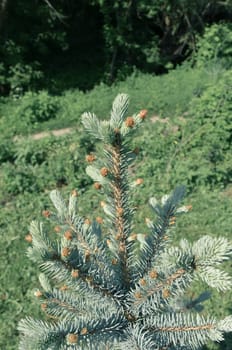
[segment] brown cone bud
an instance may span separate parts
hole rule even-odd
[[[32,242],[32,235],[30,233],[25,236],[25,240],[30,243]]]
[[[164,298],[168,298],[170,295],[170,293],[168,289],[164,289],[162,292],[163,299]]]
[[[79,271],[77,270],[72,270],[71,275],[73,278],[78,278],[79,276]]]
[[[67,339],[70,344],[77,344],[78,340],[78,335],[76,334],[71,333],[67,335]]]
[[[94,184],[94,188],[98,190],[101,189],[102,186],[99,182],[95,182]]]
[[[96,216],[96,221],[100,224],[104,223],[103,222],[103,220],[99,215],[97,218]]]
[[[142,294],[140,292],[136,292],[134,295],[135,299],[141,299],[142,298]]]
[[[90,163],[96,160],[96,156],[92,154],[90,154],[86,156],[86,161]]]
[[[61,292],[62,291],[68,290],[68,287],[65,285],[64,285],[59,288]]]
[[[136,233],[132,233],[128,238],[129,243],[130,242],[133,241],[137,239],[137,234]]]
[[[135,121],[133,117],[127,117],[125,121],[126,126],[131,128],[135,125]]]
[[[76,197],[78,196],[78,193],[76,189],[74,189],[73,191],[72,189],[71,196]]]
[[[54,229],[55,232],[58,233],[61,231],[61,227],[59,226],[55,226]]]
[[[66,247],[65,246],[62,250],[61,254],[64,258],[65,257],[69,256],[71,252],[70,248]]]
[[[41,309],[44,311],[45,309],[46,311],[47,305],[46,303],[42,303],[41,305]]]
[[[117,214],[120,216],[122,216],[124,211],[123,208],[119,207],[118,209],[117,207]]]
[[[144,109],[139,112],[139,116],[141,119],[145,119],[146,116],[148,111],[145,109]]]
[[[186,208],[188,211],[192,210],[192,205],[187,205]]]
[[[49,218],[51,216],[51,212],[48,210],[43,210],[42,215],[47,218]]]
[[[109,171],[106,167],[102,167],[104,168],[101,168],[100,173],[103,177],[106,177],[108,175]]]
[[[35,297],[39,298],[40,297],[44,294],[39,290],[37,290],[37,292],[36,290],[34,294],[35,296]]]
[[[72,240],[73,236],[72,237],[72,232],[71,231],[67,231],[64,233],[64,237],[68,240]]]
[[[174,225],[176,222],[176,218],[174,215],[172,218],[171,216],[169,223],[170,225]]]
[[[156,270],[152,270],[152,272],[151,270],[149,274],[150,278],[155,279],[158,277],[158,274]]]
[[[121,233],[117,233],[115,237],[116,240],[120,240],[122,237]]]
[[[147,283],[145,279],[143,278],[139,280],[139,282],[141,286],[145,286]]]
[[[145,181],[141,178],[137,178],[135,181],[135,185],[140,185]]]
[[[88,333],[88,329],[85,327],[81,329],[80,334],[83,335],[84,335]]]

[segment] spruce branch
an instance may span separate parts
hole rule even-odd
[[[107,294],[115,294],[119,291],[122,284],[121,280],[116,276],[114,272],[118,267],[108,269],[109,263],[105,257],[105,248],[100,239],[101,233],[100,226],[93,222],[93,224],[88,223],[86,224],[84,219],[73,213],[70,218],[70,205],[76,208],[76,197],[72,195],[70,197],[68,209],[60,193],[56,191],[51,191],[51,198],[53,203],[57,210],[58,214],[57,218],[62,225],[68,225],[69,231],[66,231],[64,237],[61,241],[61,255],[69,271],[74,268],[74,266],[78,267],[79,273],[79,278],[88,283],[95,289]],[[117,285],[115,286],[115,281],[118,281]],[[42,264],[42,269],[46,266]],[[66,233],[70,233],[68,237]]]
[[[222,237],[211,237],[207,235],[206,235],[202,237],[198,240],[198,241],[194,243],[192,249],[193,249],[193,253],[196,257],[198,266],[212,266],[221,264],[224,261],[229,260],[232,255],[232,244],[226,238]]]
[[[63,349],[104,349],[105,344],[109,341],[112,346],[114,339],[121,341],[123,339],[122,332],[126,324],[126,322],[121,315],[113,314],[115,315],[99,320],[90,320],[89,322],[85,322],[81,319],[79,319],[71,322],[66,320],[59,322],[43,322],[36,320],[36,321],[31,318],[27,318],[21,321],[18,328],[20,332],[24,333],[24,338],[20,341],[19,349],[23,350],[27,349],[32,350],[42,349],[43,350],[53,349],[54,350],[58,348]],[[33,342],[34,344],[34,349],[29,345]]]
[[[99,317],[99,311],[103,317],[108,317],[113,314],[118,312],[120,308],[120,304],[115,302],[113,299],[110,299],[103,296],[97,296],[92,292],[80,293],[80,291],[76,292],[72,290],[69,292],[69,286],[65,285],[58,289],[54,288],[48,292],[37,294],[40,299],[41,305],[46,306],[44,310],[47,315],[57,320],[67,319],[68,321],[74,320],[78,317],[86,322],[95,319],[97,320]],[[92,298],[92,302],[90,304],[89,300],[90,296]]]
[[[215,237],[213,238],[207,235],[202,237],[192,244],[185,239],[180,240],[180,247],[172,247],[166,250],[163,255],[161,260],[164,259],[169,266],[174,266],[178,263],[182,263],[183,267],[185,265],[194,272],[195,278],[200,279],[211,287],[216,289],[219,291],[225,291],[231,289],[232,285],[232,279],[229,274],[219,269],[219,265],[230,258],[232,250],[231,249],[231,243],[226,239],[222,237]]]
[[[142,247],[141,254],[139,254],[135,251],[132,250],[130,258],[133,268],[133,279],[137,280],[142,277],[145,273],[149,271],[166,246],[169,238],[170,228],[175,224],[176,216],[178,210],[178,206],[180,202],[183,198],[185,190],[183,186],[179,186],[173,193],[162,198],[162,204],[160,205],[158,201],[154,197],[150,199],[150,204],[155,213],[157,217],[156,223],[151,221],[152,220],[147,220],[147,225],[151,232],[145,239],[145,243]]]
[[[110,121],[110,125],[112,129],[121,128],[123,122],[125,118],[129,105],[129,96],[125,94],[119,94],[115,99],[112,106],[111,116]]]
[[[138,326],[131,327],[128,329],[127,334],[127,339],[120,344],[119,347],[116,347],[116,350],[126,350],[130,349],[137,350],[144,350],[157,349],[156,343],[155,342],[152,338],[148,336],[149,332],[148,331],[144,331],[143,328],[142,328],[137,325]]]
[[[211,318],[206,318],[206,319],[199,315],[179,313],[163,313],[155,316],[147,317],[144,321],[144,329],[150,331],[154,340],[162,346],[166,346],[170,347],[172,345],[176,349],[180,348],[188,344],[187,348],[192,349],[197,349],[205,343],[208,338],[218,341],[222,340],[222,333],[219,328],[220,327],[216,320]]]

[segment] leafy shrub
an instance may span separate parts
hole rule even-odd
[[[225,24],[227,23],[220,23],[218,24],[214,24],[209,27],[206,27],[204,34],[201,38],[198,39],[197,47],[196,64],[199,68],[209,64],[209,61],[217,62],[220,61],[226,68],[231,67],[232,61],[232,23]]]
[[[74,187],[83,188],[90,183],[89,179],[86,180],[85,171],[85,163],[83,160],[84,156],[82,146],[84,141],[80,141],[78,135],[71,137],[65,137],[61,139],[53,140],[52,146],[48,152],[46,162],[40,165],[38,171],[38,175],[37,180],[39,184],[40,188],[45,188],[49,189],[55,186],[57,187],[68,186]]]
[[[5,89],[0,90],[0,94],[6,95],[6,91],[7,92],[16,97],[21,96],[25,91],[29,90],[33,90],[37,88],[41,82],[42,77],[43,79],[43,74],[41,70],[41,65],[36,61],[26,64],[23,57],[25,52],[25,48],[24,48],[13,40],[9,39],[4,42],[0,43],[0,54],[2,62],[0,64],[0,86]]]
[[[172,118],[163,118],[159,116],[152,116],[149,127],[145,127],[143,133],[139,137],[134,139],[134,147],[139,147],[140,151],[138,155],[141,164],[136,171],[140,177],[145,179],[143,187],[143,198],[138,192],[138,197],[141,205],[143,202],[144,193],[149,193],[151,187],[155,186],[157,193],[168,191],[178,183],[182,183],[186,185],[189,192],[194,192],[202,186],[211,189],[216,187],[223,188],[227,186],[231,181],[232,175],[232,156],[231,152],[232,144],[232,75],[230,71],[225,71],[215,85],[214,82],[198,96],[195,96],[189,106],[188,112],[181,116],[176,115]]]
[[[14,152],[15,152],[13,143],[8,139],[4,139],[4,137],[0,142],[0,164],[4,162],[10,161],[9,162],[15,161],[14,160],[15,157]]]
[[[12,66],[10,66],[9,71],[9,75],[7,79],[7,81],[10,87],[11,94],[12,94],[16,97],[21,95],[24,91],[28,90],[32,90],[36,88],[37,87],[39,82],[43,76],[43,74],[38,68],[38,64],[29,65],[27,64],[17,63],[16,65]]]
[[[83,146],[86,145],[88,153],[93,151],[93,145],[91,140],[86,137],[80,136],[77,132],[70,135],[58,138],[54,137],[45,138],[40,140],[23,139],[16,141],[13,156],[12,163],[9,163],[9,159],[6,159],[1,168],[1,190],[5,195],[14,196],[25,192],[30,193],[47,190],[56,187],[68,186],[72,188],[77,187],[82,191],[90,184],[90,179],[86,179],[85,172],[85,165],[83,150]],[[6,153],[5,158],[8,158]]]
[[[19,167],[9,163],[5,163],[2,167],[2,187],[3,193],[13,195],[17,195],[26,192],[30,193],[39,191],[40,189],[36,180],[37,175],[36,174],[36,169],[32,167],[20,165]]]
[[[38,123],[46,121],[56,117],[56,115],[59,109],[59,100],[55,97],[50,96],[47,91],[42,91],[38,93],[27,92],[20,100],[20,103],[15,116],[16,118],[21,119],[28,124]]]
[[[32,165],[40,165],[46,161],[48,156],[48,153],[54,143],[50,138],[48,139],[44,138],[46,139],[39,140],[33,141],[35,140],[28,139],[20,141],[17,142],[17,149],[15,153],[15,161],[17,164]]]
[[[211,188],[217,186],[224,187],[230,183],[232,175],[232,156],[231,152],[232,138],[232,73],[229,71],[224,73],[217,85],[212,84],[209,88],[205,90],[201,97],[197,97],[192,101],[189,113],[189,119],[187,120],[183,138],[179,141],[177,156],[173,165],[176,172],[175,178],[187,177],[189,186],[192,189],[197,186],[203,185]]]

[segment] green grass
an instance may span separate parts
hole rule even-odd
[[[144,230],[144,219],[152,216],[147,204],[149,196],[154,195],[160,196],[173,188],[181,180],[187,177],[184,166],[185,159],[177,157],[176,162],[182,162],[183,175],[177,178],[173,167],[167,177],[167,166],[179,142],[180,133],[170,132],[170,125],[176,125],[177,117],[188,111],[192,99],[202,93],[212,81],[220,79],[205,70],[179,69],[158,77],[141,74],[131,76],[125,81],[110,87],[102,84],[85,94],[79,91],[67,91],[57,97],[60,101],[60,108],[55,118],[42,123],[25,125],[23,118],[17,120],[17,113],[21,100],[14,101],[7,99],[0,102],[0,127],[3,132],[0,138],[0,145],[7,145],[2,151],[0,175],[0,230],[1,234],[0,257],[1,282],[0,291],[0,349],[12,350],[17,349],[18,336],[16,328],[19,320],[26,315],[40,316],[40,311],[33,295],[33,289],[38,286],[37,268],[30,263],[26,256],[27,243],[24,238],[28,231],[30,221],[34,219],[42,220],[41,210],[50,206],[48,192],[58,186],[67,197],[72,188],[77,188],[80,193],[79,211],[90,218],[103,215],[99,203],[101,199],[93,188],[91,182],[85,174],[85,154],[89,153],[93,148],[90,138],[84,134],[80,122],[80,114],[85,111],[94,111],[101,119],[108,116],[112,101],[118,92],[130,93],[131,104],[129,113],[145,108],[149,109],[149,116],[143,128],[133,140],[132,147],[139,147],[138,164],[130,170],[131,180],[141,176],[145,181],[135,192],[137,211],[137,230]],[[205,234],[230,237],[231,233],[231,220],[232,192],[229,187],[225,190],[196,185],[193,191],[186,181],[188,192],[184,203],[193,205],[192,211],[180,218],[175,229],[174,244],[184,237],[190,240],[194,240]],[[206,303],[206,310],[220,318],[231,311],[230,295],[213,292],[213,300]],[[29,140],[26,135],[39,131],[71,126],[75,128],[74,133],[57,139],[53,137],[38,141]],[[210,344],[208,349],[227,350],[232,349],[232,338],[228,337],[227,342],[220,345]],[[151,123],[149,118],[155,115],[170,118],[170,124]],[[19,131],[26,138],[14,143],[12,138]],[[196,285],[192,292],[197,293],[202,286]],[[231,261],[225,267],[226,271],[231,272]]]

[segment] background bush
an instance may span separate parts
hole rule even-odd
[[[209,62],[216,64],[220,64],[227,68],[230,68],[232,64],[232,23],[215,23],[210,26],[207,26],[202,37],[198,37],[197,45],[196,64],[199,67],[203,67],[209,65]]]
[[[183,131],[183,137],[179,147],[183,151],[181,158],[177,158],[177,164],[183,162],[186,166],[186,173],[191,188],[201,185],[206,186],[212,189],[218,186],[222,188],[226,186],[230,183],[232,176],[232,156],[231,152],[232,140],[232,76],[231,71],[227,71],[222,76],[220,80],[215,84],[211,84],[200,97],[197,97],[192,100],[186,125],[186,130]]]
[[[47,91],[42,91],[37,94],[29,92],[24,95],[21,100],[20,106],[16,112],[16,118],[23,119],[27,123],[31,124],[46,121],[50,119],[55,118],[57,112],[59,108],[59,104],[58,100],[54,97],[50,96]]]

